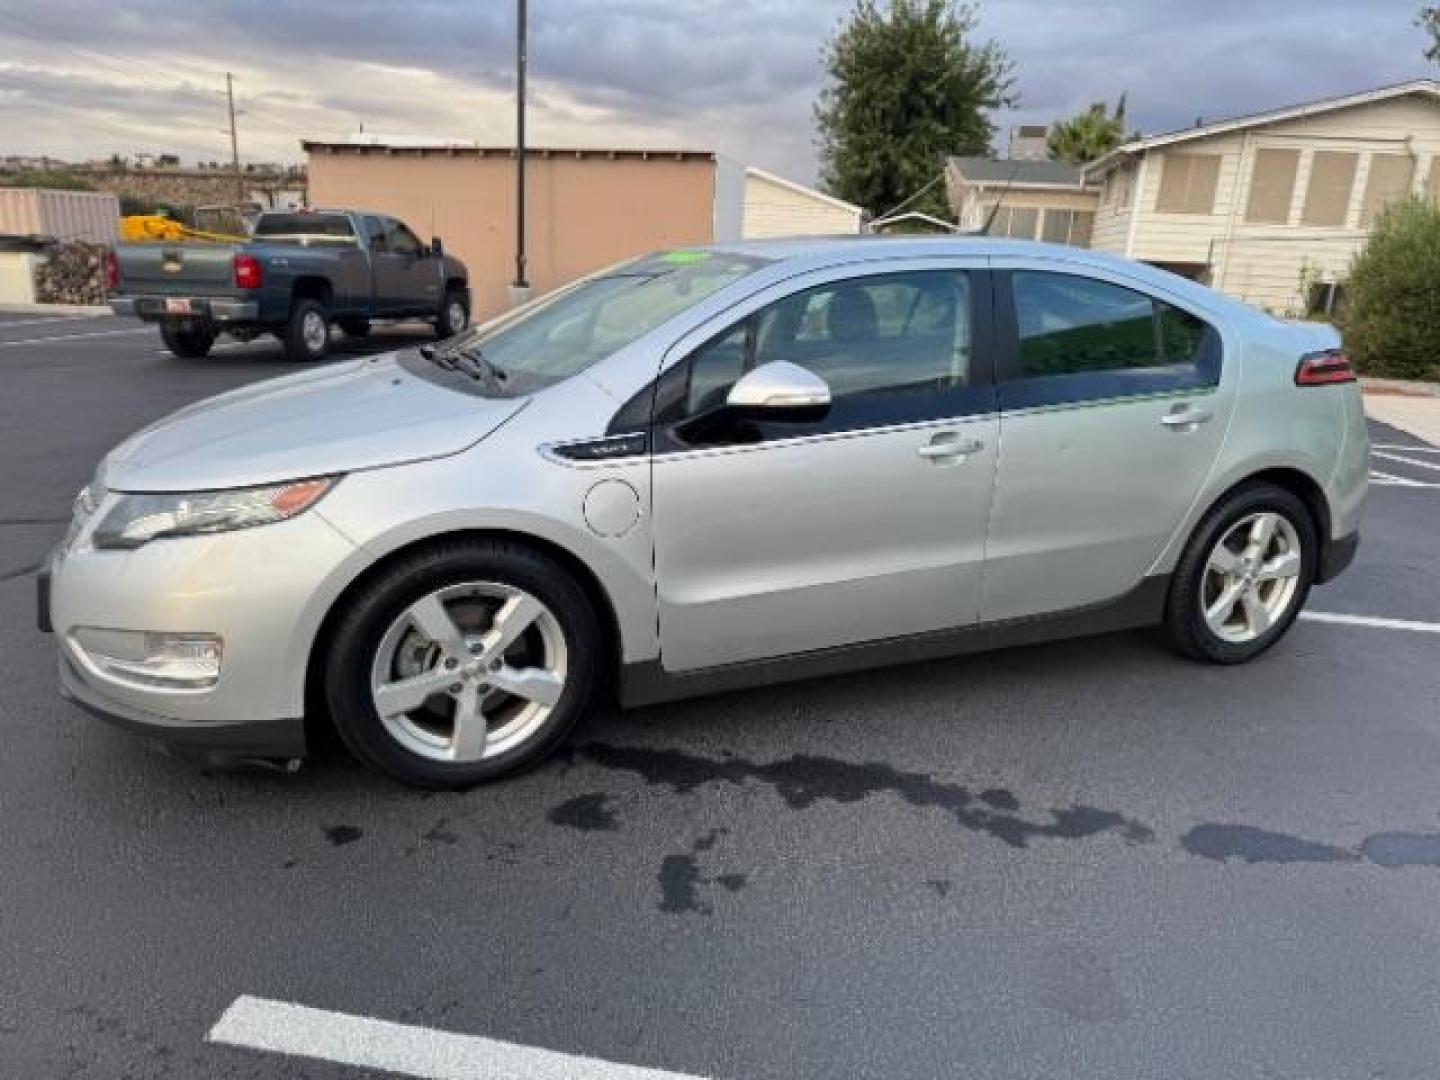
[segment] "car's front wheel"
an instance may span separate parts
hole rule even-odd
[[[1319,538],[1313,518],[1304,503],[1292,492],[1268,483],[1256,483],[1233,492],[1210,511],[1195,530],[1178,565],[1167,602],[1165,628],[1172,644],[1185,656],[1230,665],[1247,661],[1269,648],[1285,634],[1301,610],[1316,572]]]
[[[499,540],[438,545],[387,568],[347,605],[338,623],[326,670],[326,694],[340,737],[361,760],[403,782],[426,788],[463,788],[523,769],[548,756],[589,705],[603,647],[596,615],[584,591],[561,566],[532,549]]]
[[[441,340],[458,335],[469,325],[469,307],[464,293],[456,290],[448,290],[445,295],[435,325],[436,336]]]

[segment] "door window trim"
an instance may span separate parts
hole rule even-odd
[[[1159,296],[1142,284],[1118,281],[1086,272],[1083,267],[1014,265],[992,268],[991,283],[996,342],[995,354],[999,409],[1005,413],[1068,409],[1167,397],[1208,395],[1217,391],[1224,373],[1224,334],[1212,319],[1168,297]],[[1012,278],[1015,273],[1042,273],[1075,277],[1129,291],[1182,312],[1204,323],[1209,331],[1201,348],[1214,353],[1202,357],[1183,374],[1158,367],[1048,375],[1024,375],[1020,355],[1020,335]],[[1213,379],[1201,373],[1201,360],[1214,369]]]
[[[869,260],[802,274],[760,290],[685,334],[668,349],[659,375],[629,399],[611,419],[607,435],[647,431],[652,455],[685,456],[754,450],[875,433],[927,428],[948,421],[960,422],[992,415],[997,411],[995,331],[993,321],[992,276],[987,259],[952,261],[940,257],[908,260]],[[862,406],[865,396],[854,398],[846,412],[852,414],[843,426],[827,426],[827,421],[775,424],[788,430],[754,443],[696,446],[676,438],[672,428],[683,418],[672,415],[685,396],[690,364],[701,351],[761,311],[811,290],[871,279],[927,272],[964,274],[968,277],[971,381],[965,386],[929,394],[876,395],[873,411]],[[928,402],[939,403],[939,408],[916,408]]]

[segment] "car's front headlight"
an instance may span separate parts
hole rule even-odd
[[[155,539],[224,532],[279,522],[292,518],[310,508],[334,486],[339,477],[323,477],[260,487],[184,493],[123,493],[92,532],[91,543],[100,550],[135,549]]]

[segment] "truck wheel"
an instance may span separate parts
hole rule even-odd
[[[347,338],[363,338],[368,337],[371,331],[371,324],[368,318],[351,316],[336,318],[336,323]]]
[[[439,315],[435,323],[436,337],[442,340],[459,334],[466,328],[469,322],[468,302],[462,292],[452,290],[446,293]]]
[[[197,359],[207,356],[214,342],[216,335],[213,329],[207,326],[189,326],[180,323],[162,322],[160,326],[161,337],[168,350],[178,358]]]
[[[328,350],[330,321],[324,306],[315,299],[298,299],[293,303],[283,340],[287,358],[296,362],[312,362],[323,358]]]

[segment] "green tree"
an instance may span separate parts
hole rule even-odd
[[[1367,374],[1400,378],[1440,380],[1440,290],[1435,283],[1440,280],[1440,206],[1414,196],[1391,205],[1378,220],[1369,240],[1352,265],[1340,320],[1347,348],[1360,371]]]
[[[1415,24],[1428,33],[1431,42],[1425,51],[1426,58],[1433,61],[1440,62],[1440,6],[1427,6],[1420,11]]]
[[[1011,64],[997,42],[976,43],[971,40],[978,21],[975,4],[950,0],[891,0],[884,11],[875,0],[856,0],[848,17],[824,48],[823,57],[828,80],[816,107],[822,182],[832,194],[882,215],[905,203],[905,208],[950,217],[939,179],[947,156],[989,154],[994,128],[985,111],[1016,105]]]
[[[1097,160],[1126,140],[1126,97],[1122,94],[1112,116],[1103,102],[1092,103],[1089,108],[1073,117],[1055,122],[1047,135],[1047,152],[1052,159],[1077,164],[1085,164]]]

